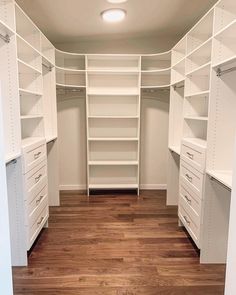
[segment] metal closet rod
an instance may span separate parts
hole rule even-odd
[[[220,69],[222,68],[218,68],[216,73],[218,78],[219,77],[220,77],[225,74],[229,73],[233,71],[236,71],[236,66],[230,68],[229,69],[223,70]]]
[[[52,71],[52,68],[54,67],[50,66],[47,65],[43,63],[41,64],[50,71]]]
[[[10,43],[10,38],[8,34],[5,35],[5,36],[2,34],[0,34],[0,37],[4,42],[9,43]]]
[[[174,89],[176,92],[176,89],[180,89],[185,87],[183,86],[185,85],[177,86],[175,84]]]
[[[212,176],[210,176],[210,180],[216,182],[222,186],[227,190],[230,192],[231,192],[231,189],[227,186],[214,177]]]

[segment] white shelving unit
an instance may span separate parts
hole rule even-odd
[[[87,148],[88,165],[87,169],[88,173],[88,194],[95,189],[137,189],[139,192],[139,148],[140,126],[140,56],[111,55],[88,55],[86,61],[87,77],[86,75],[87,93],[86,103],[87,109],[87,135],[88,139]]]

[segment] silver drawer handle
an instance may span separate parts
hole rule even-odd
[[[188,203],[191,204],[191,199],[189,198],[187,198],[189,197],[185,195],[185,198]]]
[[[35,160],[39,158],[41,154],[41,152],[36,153],[38,154],[34,154],[34,158]]]
[[[192,182],[193,178],[187,174],[185,174],[186,177],[189,182]]]
[[[193,160],[194,156],[194,154],[188,152],[185,154],[187,154],[189,158]]]
[[[37,223],[38,226],[41,224],[44,219],[44,217],[41,217],[40,221],[38,222]]]
[[[184,219],[189,226],[190,224],[190,222],[186,216],[184,216]]]
[[[36,205],[38,205],[40,203],[44,196],[40,196],[36,201]]]
[[[39,176],[35,178],[35,181],[36,183],[39,182],[40,178],[41,180],[42,174],[39,175]]]

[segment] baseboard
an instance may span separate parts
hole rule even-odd
[[[60,185],[59,188],[60,191],[76,191],[85,190],[87,189],[87,185],[86,184],[82,184],[80,185]]]
[[[87,188],[88,187],[84,184],[80,185],[60,185],[59,187],[60,191],[73,191],[86,190]],[[147,190],[166,190],[167,188],[167,184],[140,184],[140,189]]]
[[[143,190],[141,189],[146,190],[166,190],[167,188],[167,184],[140,184],[140,189]]]

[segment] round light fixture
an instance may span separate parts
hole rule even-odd
[[[126,15],[126,11],[122,9],[118,8],[113,8],[115,9],[109,9],[102,12],[101,15],[104,21],[112,23],[118,22],[123,21]]]
[[[115,4],[118,4],[127,2],[129,0],[107,0],[107,2]]]

